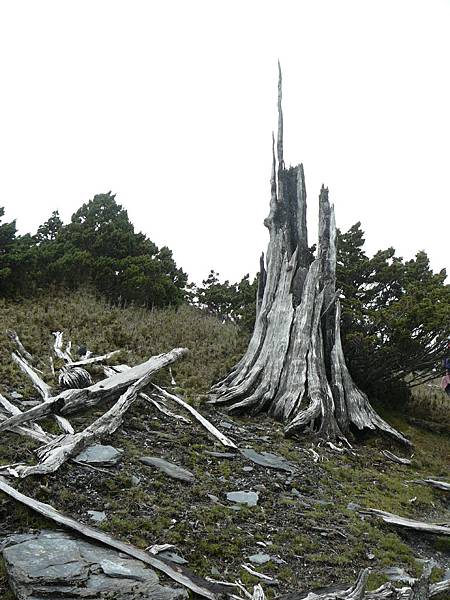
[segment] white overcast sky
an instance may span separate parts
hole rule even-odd
[[[269,240],[262,222],[268,212],[272,130],[276,127],[276,60],[281,60],[284,79],[285,161],[294,164],[303,162],[305,168],[311,238],[315,237],[318,193],[322,182],[329,187],[339,227],[344,230],[360,219],[365,233],[368,253],[393,245],[401,256],[411,259],[420,248],[428,252],[434,270],[449,267],[450,23],[450,0],[202,0],[54,0],[0,0],[0,202],[10,220],[16,217],[20,233],[32,232],[57,209],[66,223],[77,208],[96,194],[112,190],[136,226],[158,244],[170,246],[178,263],[198,282],[213,268],[232,281],[257,268],[259,255]]]

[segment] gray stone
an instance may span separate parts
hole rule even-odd
[[[175,600],[188,598],[186,591],[160,585],[158,576],[153,570],[137,560],[128,557],[114,550],[79,539],[60,531],[42,531],[34,534],[11,536],[6,539],[3,554],[6,569],[13,592],[21,600],[44,600],[50,597],[56,600],[61,598],[88,599],[101,597],[106,598],[112,594],[120,600],[133,600],[139,597],[143,597],[153,600]]]
[[[122,451],[111,446],[106,446],[98,444],[90,446],[84,450],[75,457],[77,461],[99,466],[113,466],[120,462]]]
[[[255,469],[252,467],[248,466],[244,466],[243,469],[244,472],[251,472]]]
[[[207,494],[208,498],[213,502],[215,503],[219,502],[219,497],[216,496],[212,494]]]
[[[220,421],[219,426],[221,428],[226,429],[230,429],[234,426],[232,424],[226,421]]]
[[[169,476],[175,479],[189,483],[194,482],[195,478],[193,474],[189,471],[175,464],[158,457],[153,457],[152,456],[139,458],[141,462],[146,465],[155,467]]]
[[[13,400],[21,400],[23,397],[24,396],[16,391],[12,391],[10,394],[10,398]]]
[[[132,475],[131,478],[131,482],[133,486],[136,486],[140,484],[141,480],[141,478],[134,475]]]
[[[205,455],[206,454],[213,457],[227,459],[233,459],[237,457],[238,455],[234,453],[224,452],[209,451],[205,451]]]
[[[177,554],[173,552],[169,551],[164,551],[159,553],[158,554],[158,558],[162,558],[171,562],[178,564],[183,565],[188,563],[189,562]]]
[[[356,503],[352,502],[349,502],[347,505],[347,510],[356,511],[360,508],[360,505]]]
[[[267,468],[271,468],[284,471],[291,473],[297,470],[296,466],[282,457],[271,453],[265,452],[259,453],[250,448],[246,448],[241,450],[242,455],[256,464]]]
[[[102,511],[98,511],[92,510],[91,511],[87,511],[87,513],[92,521],[97,524],[101,524],[103,522],[107,519],[106,513]]]
[[[262,565],[270,561],[271,560],[271,556],[267,554],[262,553],[258,553],[248,557],[251,562],[258,565]]]
[[[234,502],[241,504],[246,504],[249,506],[254,506],[258,503],[259,496],[258,492],[254,492],[250,491],[251,492],[241,491],[236,491],[234,492],[230,492],[226,494],[228,500]]]

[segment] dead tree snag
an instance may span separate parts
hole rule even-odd
[[[285,432],[290,435],[310,427],[325,439],[346,439],[352,425],[360,430],[367,428],[387,433],[408,446],[409,441],[378,416],[371,406],[365,394],[356,387],[347,368],[340,339],[340,313],[339,292],[336,288],[336,231],[334,208],[329,202],[328,189],[322,187],[319,198],[319,235],[316,257],[311,254],[308,244],[306,212],[306,192],[303,166],[285,167],[283,155],[283,117],[281,103],[281,73],[280,69],[278,88],[278,123],[277,158],[273,138],[270,212],[264,223],[270,236],[266,260],[262,256],[257,297],[257,316],[253,334],[246,353],[226,378],[216,384],[211,391],[211,402],[229,405],[229,411],[266,411],[286,423]]]

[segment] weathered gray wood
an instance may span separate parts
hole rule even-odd
[[[0,477],[0,491],[49,519],[76,532],[80,535],[100,542],[110,547],[114,548],[147,564],[164,573],[170,578],[191,590],[195,593],[211,600],[217,600],[225,590],[221,586],[213,584],[192,574],[182,566],[172,563],[168,563],[164,560],[126,543],[120,541],[96,529],[78,522],[73,519],[62,514],[51,506],[38,501],[26,496],[7,484],[5,480]]]
[[[191,414],[206,429],[225,446],[237,449],[237,445],[220,431],[209,421],[199,413],[196,409],[179,397],[166,391],[155,384],[153,386],[162,396],[164,398],[171,400],[181,406]]]
[[[445,491],[450,491],[450,483],[443,481],[442,481],[429,478],[427,479],[423,479],[413,480],[413,483],[415,483],[423,485],[428,485],[435,488]]]
[[[33,358],[31,354],[25,349],[19,337],[15,331],[13,330],[7,330],[6,332],[8,337],[16,346],[19,353],[26,361],[33,362]]]
[[[13,432],[33,439],[42,443],[49,443],[55,436],[52,435],[45,432],[39,425],[33,423],[28,427],[17,426],[10,428]],[[1,409],[0,414],[0,422],[4,421],[11,416],[22,414],[21,410],[10,402],[0,394],[0,405]]]
[[[151,404],[159,411],[169,417],[188,423],[191,422],[187,418],[181,415],[174,413],[167,408],[164,404],[157,401],[154,398],[142,392],[139,395],[140,398]],[[119,372],[123,372],[132,368],[127,365],[117,365],[112,367],[105,366],[103,369],[104,373],[109,377]],[[171,371],[169,366],[169,368],[169,374]]]
[[[119,350],[115,350],[103,355],[98,356],[94,356],[76,361],[72,361],[68,363],[68,366],[80,366],[92,364],[99,362],[103,362],[107,360],[115,355],[121,351]]]
[[[147,361],[147,371],[139,380],[132,384],[112,407],[90,425],[80,432],[59,437],[36,451],[40,461],[37,465],[17,467],[20,478],[24,478],[31,475],[41,475],[54,472],[70,458],[80,451],[97,437],[106,434],[112,434],[122,423],[124,415],[136,399],[140,391],[149,384],[157,369]]]
[[[376,509],[368,508],[361,508],[357,511],[363,514],[375,515],[379,517],[385,522],[393,525],[402,527],[420,532],[446,536],[450,536],[450,527],[426,522],[418,521]]]
[[[413,460],[401,457],[400,457],[387,450],[382,450],[382,454],[387,458],[393,462],[404,465],[411,465]]]
[[[184,348],[176,348],[170,352],[152,357],[147,361],[126,371],[107,378],[87,388],[81,389],[67,390],[35,407],[18,415],[12,417],[0,424],[0,432],[15,426],[45,418],[48,415],[60,412],[66,414],[95,405],[99,402],[116,397],[125,389],[146,374],[150,369],[153,373],[183,357],[188,351]]]
[[[317,256],[314,260],[309,249],[306,215],[306,193],[303,166],[285,167],[283,145],[282,79],[280,69],[278,85],[278,118],[277,159],[275,155],[275,142],[272,138],[272,161],[270,211],[264,222],[269,231],[269,242],[267,254],[267,271],[263,259],[260,266],[255,327],[245,355],[224,379],[213,386],[210,395],[210,403],[227,405],[229,411],[266,411],[285,422],[285,432],[290,435],[312,428],[321,438],[346,440],[352,425],[359,429],[371,429],[386,433],[406,445],[410,444],[407,439],[379,417],[372,408],[366,395],[354,384],[346,365],[340,337],[340,314],[339,293],[336,289],[336,229],[334,209],[330,204],[327,190],[323,185],[319,197],[319,234]]]
[[[12,359],[26,375],[30,378],[33,385],[45,402],[47,400],[51,397],[51,387],[43,381],[33,368],[29,365],[25,359],[12,352]],[[59,415],[53,415],[61,430],[65,433],[74,433],[74,430],[70,422],[65,418]]]
[[[394,586],[391,582],[387,582],[375,590],[371,591],[366,590],[368,578],[371,570],[367,569],[361,570],[354,585],[347,589],[338,589],[334,588],[330,591],[318,592],[311,592],[305,596],[302,594],[291,593],[285,596],[281,596],[279,600],[323,600],[428,600],[450,589],[450,580],[444,580],[434,584],[430,584],[430,579],[432,568],[432,562],[428,561],[425,565],[423,572],[419,579],[416,579],[412,585],[399,588]]]

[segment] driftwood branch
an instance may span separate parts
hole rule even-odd
[[[94,356],[76,361],[71,361],[66,364],[72,367],[76,366],[80,366],[92,364],[99,362],[103,362],[103,361],[107,360],[115,355],[120,352],[120,350],[116,350],[106,354],[98,356]]]
[[[87,388],[66,390],[39,405],[12,417],[0,424],[0,432],[15,426],[42,419],[51,414],[59,412],[65,414],[69,413],[95,405],[101,401],[116,397],[125,389],[150,371],[155,372],[179,359],[187,353],[187,348],[177,348],[167,353],[152,357],[147,361],[136,366],[125,372],[107,378]]]
[[[176,395],[170,393],[156,385],[154,383],[153,386],[163,397],[175,402],[184,408],[189,412],[215,437],[226,447],[237,449],[237,445],[235,443],[222,433],[211,423],[189,404]]]
[[[335,589],[328,591],[320,592],[311,592],[306,595],[291,593],[286,596],[282,596],[280,600],[318,600],[428,600],[446,591],[450,590],[450,580],[446,580],[433,584],[429,583],[432,570],[432,561],[425,564],[423,572],[420,578],[415,580],[412,585],[399,588],[395,587],[390,581],[384,584],[377,589],[372,591],[366,591],[367,582],[370,572],[368,568],[360,571],[357,580],[354,585],[347,589],[343,589],[339,591]]]
[[[71,343],[64,351],[63,346],[63,332],[58,331],[52,333],[55,337],[54,347],[54,351],[57,357],[60,358],[69,364],[72,360],[70,352]]]
[[[387,458],[393,462],[404,465],[411,465],[412,463],[411,459],[400,457],[387,450],[382,450],[382,454]]]
[[[428,485],[435,488],[446,491],[450,491],[450,483],[443,481],[432,479],[420,479],[416,480],[413,480],[413,484],[414,483],[422,485]]]
[[[162,572],[175,581],[191,590],[195,593],[211,600],[217,600],[225,590],[220,586],[211,583],[192,574],[182,566],[167,562],[162,559],[126,543],[120,541],[102,532],[64,515],[49,505],[43,503],[26,496],[7,484],[5,480],[0,477],[0,491],[49,519],[76,532],[80,535],[100,542],[145,563]]]
[[[12,358],[22,371],[25,374],[29,377],[33,385],[45,402],[51,397],[51,388],[40,377],[33,368],[29,365],[25,359],[12,352]],[[59,415],[53,415],[60,428],[65,433],[74,433],[73,427],[67,419]]]
[[[18,352],[26,361],[33,362],[33,358],[31,354],[25,349],[17,334],[14,330],[7,330],[6,332],[9,339],[14,343],[16,347]]]
[[[33,423],[28,427],[24,427],[18,426],[11,428],[11,431],[20,435],[24,435],[42,443],[48,443],[55,437],[45,432],[39,425]],[[0,422],[4,421],[12,416],[22,414],[21,410],[0,394]]]
[[[387,512],[376,509],[368,508],[361,508],[357,510],[363,514],[374,515],[379,517],[387,523],[413,530],[419,532],[428,533],[437,535],[450,536],[450,527],[426,522],[418,521],[400,516]]]
[[[145,393],[141,392],[139,395],[140,398],[151,404],[159,411],[169,417],[188,423],[190,422],[188,419],[181,415],[176,414],[172,412],[164,405]],[[110,377],[117,373],[126,371],[132,368],[127,365],[116,365],[112,367],[105,366],[103,370],[106,376]]]
[[[30,475],[40,475],[54,472],[71,457],[80,451],[96,437],[106,434],[112,434],[121,425],[124,415],[136,399],[140,391],[149,384],[156,371],[165,366],[159,361],[158,367],[154,364],[150,365],[148,360],[147,372],[139,380],[132,384],[110,409],[82,431],[71,435],[61,436],[37,450],[37,454],[40,461],[37,465],[19,467],[16,469],[20,477],[24,478]]]

